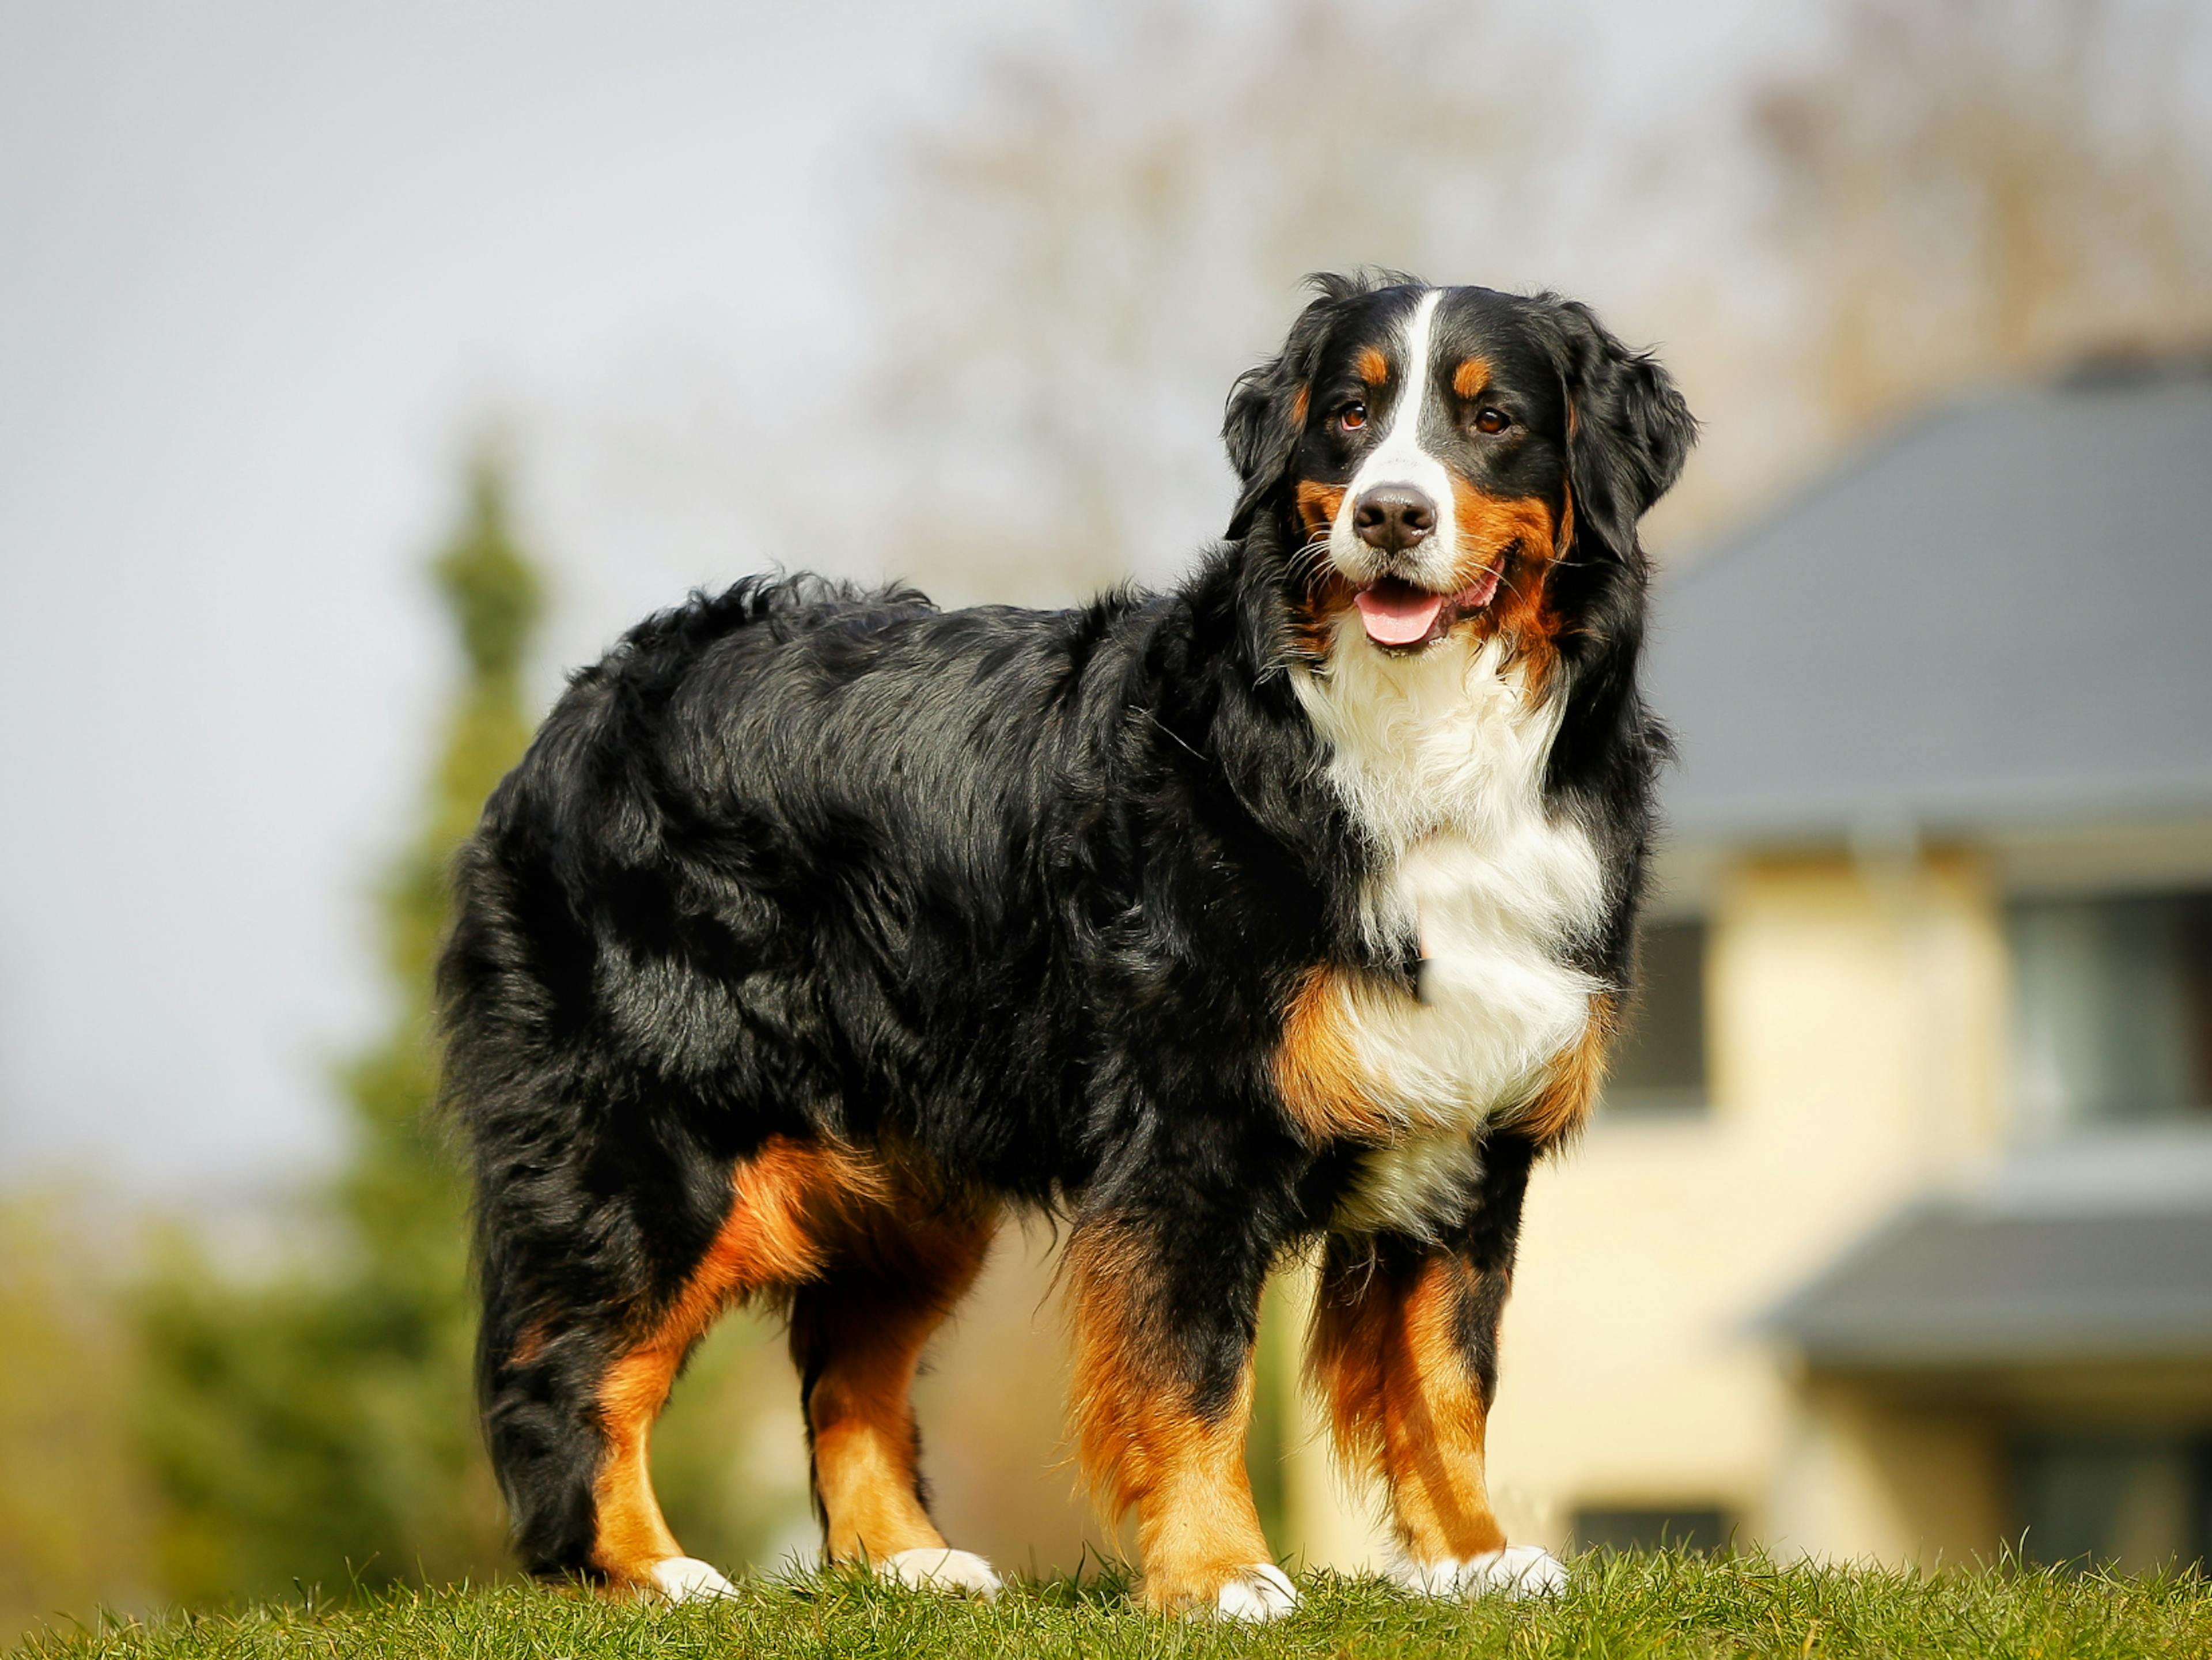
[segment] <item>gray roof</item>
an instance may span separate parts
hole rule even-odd
[[[2202,363],[2081,374],[2058,384],[2002,391],[1949,408],[1901,431],[1765,524],[1658,589],[1650,666],[1650,700],[1677,731],[1683,760],[1667,786],[1669,821],[1684,839],[1796,841],[2193,815],[2212,806],[2212,368]]]
[[[1816,1369],[1857,1371],[1919,1371],[2069,1362],[2212,1359],[2212,1188],[2204,1179],[2208,1152],[2202,1136],[2149,1141],[2124,1156],[2064,1153],[2032,1161],[1976,1193],[1923,1201],[1905,1209],[1759,1322],[1765,1331],[1790,1341]],[[2166,1165],[2146,1179],[2119,1164]]]

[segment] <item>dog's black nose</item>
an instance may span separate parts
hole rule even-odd
[[[1398,551],[1413,546],[1426,538],[1436,526],[1436,506],[1425,493],[1406,485],[1382,485],[1366,491],[1355,503],[1353,519],[1356,532],[1366,544],[1385,551]]]

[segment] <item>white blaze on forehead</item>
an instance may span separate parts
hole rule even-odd
[[[1422,459],[1434,460],[1419,447],[1419,433],[1423,416],[1428,407],[1433,378],[1429,368],[1433,319],[1442,297],[1441,291],[1431,289],[1419,299],[1407,326],[1403,344],[1404,388],[1382,442],[1364,461],[1358,477],[1364,477],[1371,469],[1377,469],[1375,483],[1413,482],[1410,478],[1393,476],[1391,467],[1416,465]]]
[[[1397,570],[1422,585],[1440,590],[1448,587],[1455,575],[1456,535],[1452,479],[1442,460],[1422,447],[1421,435],[1437,397],[1432,350],[1434,323],[1443,291],[1430,289],[1421,295],[1407,324],[1401,344],[1402,388],[1382,440],[1363,461],[1348,486],[1331,532],[1330,544],[1334,563],[1355,581],[1366,581],[1382,574],[1374,551],[1359,541],[1352,524],[1358,502],[1367,491],[1387,485],[1410,486],[1428,497],[1436,510],[1436,528],[1409,559],[1401,555]]]

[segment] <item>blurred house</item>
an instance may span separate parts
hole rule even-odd
[[[1755,1541],[1826,1557],[1961,1561],[2024,1538],[2031,1557],[2147,1566],[2212,1548],[2212,364],[2112,365],[1960,404],[1904,430],[1659,593],[1650,691],[1681,743],[1640,1015],[1592,1131],[1533,1192],[1491,1444],[1493,1488],[1510,1530],[1555,1543]],[[1359,1561],[1373,1541],[1309,1450],[1293,1456],[1291,1543],[1315,1560]]]

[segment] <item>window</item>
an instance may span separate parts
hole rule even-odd
[[[1616,1112],[1698,1112],[1705,1109],[1707,1097],[1705,987],[1706,926],[1702,921],[1670,921],[1647,926],[1642,934],[1638,982],[1620,1039],[1611,1056],[1604,1101]]]
[[[2212,1439],[2172,1435],[2082,1435],[2071,1433],[2027,1436],[2015,1442],[2011,1460],[2017,1529],[2024,1537],[2023,1551],[2033,1562],[2138,1572],[2204,1562],[2212,1542]]]
[[[1712,1554],[1729,1548],[1733,1524],[1727,1511],[1717,1505],[1683,1505],[1669,1507],[1583,1506],[1574,1511],[1572,1523],[1575,1541],[1578,1548],[1623,1551],[1672,1548]]]
[[[2039,900],[2014,905],[2008,920],[2015,971],[2014,1064],[2021,1122],[2031,1132],[2050,1134],[2085,1127],[2184,1122],[2212,1125],[2212,894],[2191,893],[2087,899]]]

